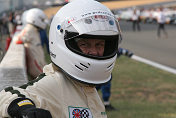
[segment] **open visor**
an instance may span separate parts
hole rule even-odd
[[[72,18],[65,21],[64,30],[65,28],[64,35],[64,39],[67,47],[72,51],[78,54],[91,58],[99,59],[103,59],[112,57],[116,54],[118,49],[118,45],[121,40],[121,33],[118,21],[114,17],[106,15],[92,15],[92,16],[81,18]],[[103,56],[98,56],[86,54],[82,53],[82,52],[78,46],[77,43],[78,38],[79,39],[88,39],[86,40],[93,39],[104,40],[105,44],[104,48],[104,52]]]

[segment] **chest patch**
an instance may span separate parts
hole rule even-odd
[[[93,117],[89,108],[79,107],[75,107],[69,106],[68,108],[69,114],[69,118],[93,118]]]

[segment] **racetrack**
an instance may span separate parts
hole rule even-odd
[[[137,32],[132,31],[132,22],[120,21],[120,23],[123,35],[123,39],[124,39],[122,42],[121,47],[126,48],[134,52],[134,54],[139,56],[156,62],[176,69],[176,65],[175,61],[176,57],[176,31],[176,26],[172,25],[166,25],[166,29],[168,33],[168,38],[165,38],[163,35],[161,39],[158,39],[157,36],[157,24],[147,24],[141,23],[141,31],[135,31]]]

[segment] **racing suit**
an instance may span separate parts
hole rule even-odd
[[[30,99],[34,102],[37,108],[41,108],[44,109],[49,110],[53,118],[107,118],[107,117],[104,106],[94,86],[81,83],[72,79],[67,76],[62,72],[58,70],[54,69],[52,64],[50,64],[45,66],[43,70],[44,74],[41,75],[36,79],[32,81],[27,84],[17,88],[17,87],[6,88],[0,92],[0,116],[7,117],[8,117],[7,109],[9,105],[12,101],[20,96],[25,96]]]
[[[40,35],[38,30],[37,27],[34,26],[30,24],[27,24],[17,37],[19,41],[20,39],[24,44],[26,50],[27,68],[28,71],[30,75],[34,78],[35,78],[40,74],[42,73],[42,69],[46,64],[43,48],[41,44]]]

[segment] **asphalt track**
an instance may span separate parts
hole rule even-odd
[[[123,40],[120,46],[124,48],[128,49],[134,53],[134,54],[147,59],[161,64],[176,69],[176,25],[166,25],[166,30],[168,33],[168,38],[165,38],[163,34],[161,39],[158,39],[157,36],[157,24],[147,24],[141,23],[141,31],[133,31],[132,28],[132,22],[120,21],[120,23],[123,35]]]

